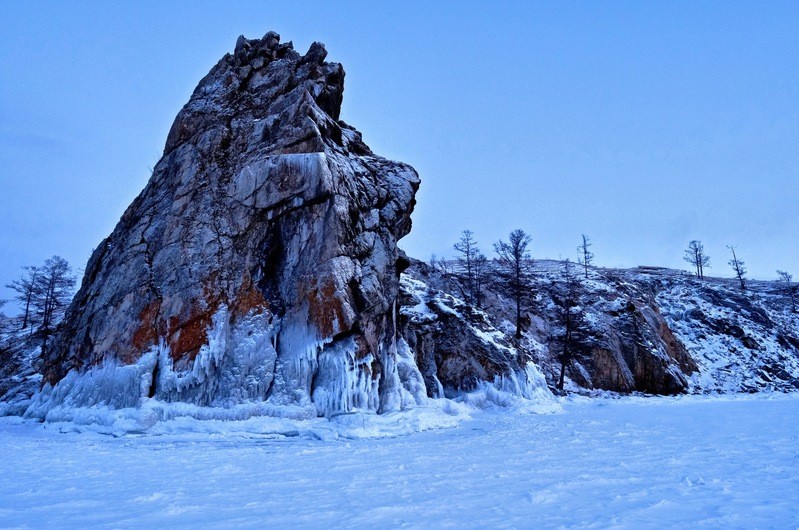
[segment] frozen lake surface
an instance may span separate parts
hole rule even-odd
[[[457,427],[388,438],[323,441],[304,437],[277,437],[237,432],[110,436],[89,432],[60,432],[59,426],[24,423],[15,418],[0,418],[0,527],[217,527],[278,525],[288,527],[532,527],[643,528],[681,527],[733,528],[798,527],[799,518],[799,395],[736,397],[629,398],[564,401],[564,413],[545,415],[517,414],[509,412],[475,412]]]

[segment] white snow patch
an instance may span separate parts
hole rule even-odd
[[[544,375],[536,365],[529,363],[524,372],[515,372],[505,376],[496,376],[492,382],[481,382],[476,390],[459,395],[455,399],[472,407],[485,410],[506,410],[510,412],[543,414],[561,412],[562,408],[547,386]]]

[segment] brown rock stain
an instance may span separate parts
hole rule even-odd
[[[634,382],[626,377],[619,362],[621,362],[614,353],[607,349],[599,347],[595,347],[591,349],[591,360],[592,368],[591,381],[585,380],[577,370],[572,371],[571,377],[574,379],[579,379],[578,383],[588,388],[598,388],[621,392],[628,392],[634,390]]]
[[[219,295],[218,280],[218,273],[214,270],[203,283],[204,303],[194,303],[187,314],[170,316],[166,322],[166,331],[163,330],[163,322],[159,323],[159,312],[161,308],[161,302],[156,300],[147,305],[139,315],[140,326],[132,338],[133,353],[139,354],[151,346],[158,343],[159,335],[166,333],[172,359],[176,361],[193,361],[200,349],[208,340],[208,331],[212,324],[213,317],[222,303],[223,296]],[[254,285],[251,278],[247,273],[230,307],[232,317],[243,316],[254,312],[262,312],[268,310],[269,305],[259,290]],[[126,362],[132,362],[137,359],[122,359]]]
[[[341,331],[340,325],[346,322],[341,296],[337,294],[335,285],[331,282],[324,283],[321,287],[317,287],[314,281],[314,285],[308,291],[309,314],[311,321],[317,328],[323,336],[329,337]]]
[[[128,355],[139,355],[149,347],[157,344],[158,340],[157,318],[161,307],[161,300],[153,300],[144,307],[140,313],[138,319],[140,323],[139,327],[133,335],[131,342],[133,349]],[[128,359],[123,358],[122,361],[129,362]]]
[[[255,287],[249,274],[246,274],[241,286],[238,291],[231,307],[231,311],[234,316],[245,316],[251,312],[258,313],[262,313],[269,309],[269,303],[264,297],[260,290]]]
[[[186,318],[179,316],[174,316],[169,319],[168,326],[168,343],[173,361],[193,361],[203,345],[207,344],[208,330],[211,326],[213,317],[220,305],[222,296],[218,283],[219,271],[212,271],[203,282],[203,303],[198,302],[192,305]]]
[[[661,324],[658,331],[660,337],[666,348],[666,353],[679,364],[683,372],[687,374],[691,374],[697,370],[696,364],[690,356],[684,346],[675,336],[665,321],[661,319]]]
[[[173,361],[188,359],[189,361],[194,360],[201,347],[207,343],[208,330],[212,323],[213,314],[216,312],[216,308],[200,312],[179,324],[176,317],[170,318],[170,328],[172,331],[169,338],[170,353]]]

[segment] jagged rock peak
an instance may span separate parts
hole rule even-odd
[[[302,63],[310,63],[322,65],[327,54],[324,44],[319,42],[313,42],[305,56],[300,57],[294,49],[292,42],[280,44],[280,35],[273,31],[269,31],[262,39],[247,39],[241,34],[237,40],[234,51],[233,58],[238,66],[250,66],[255,69],[259,69],[277,59],[287,58],[291,60],[298,60]]]
[[[240,35],[237,40],[234,51],[234,55],[239,56],[240,53],[249,54],[250,58],[259,55],[268,55],[271,53],[276,53],[283,52],[287,50],[293,50],[293,45],[291,41],[280,45],[280,36],[277,32],[269,31],[260,39],[247,39],[244,35]],[[324,44],[318,42],[314,42],[311,48],[316,48],[320,47],[324,50]]]
[[[210,124],[230,117],[228,112],[231,106],[240,111],[246,108],[253,119],[262,119],[276,114],[276,109],[271,106],[282,96],[289,96],[296,92],[306,94],[312,98],[324,116],[311,116],[332,139],[342,145],[340,127],[348,128],[344,123],[338,123],[343,96],[345,72],[341,64],[324,62],[328,52],[321,42],[313,42],[304,57],[295,51],[291,42],[281,44],[279,35],[271,30],[261,39],[246,39],[243,35],[238,38],[233,54],[226,54],[197,86],[190,100],[177,117],[168,136],[165,148],[165,155]]]

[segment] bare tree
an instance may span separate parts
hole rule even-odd
[[[796,300],[797,292],[799,289],[799,285],[793,284],[792,281],[792,275],[785,271],[777,270],[778,278],[777,283],[778,281],[784,293],[789,297],[791,304],[791,311],[795,313],[796,311]]]
[[[434,270],[445,276],[453,274],[452,266],[451,262],[447,260],[443,257],[437,257],[435,253],[431,256],[430,265]]]
[[[487,269],[487,260],[478,249],[477,244],[472,231],[468,230],[464,230],[459,241],[452,246],[459,254],[457,259],[458,265],[456,273],[463,285],[462,292],[466,302],[469,307],[479,307],[481,302],[482,290]]]
[[[526,298],[530,296],[532,287],[532,262],[528,249],[532,237],[519,228],[510,232],[508,242],[500,240],[493,246],[498,256],[499,270],[499,278],[511,291],[515,303],[516,315],[516,327],[515,338],[520,339],[522,335],[521,315],[523,304]]]
[[[38,267],[32,266],[23,267],[24,272],[22,277],[18,280],[14,280],[11,284],[7,284],[6,287],[11,289],[16,292],[15,298],[20,304],[23,309],[21,329],[27,329],[29,325],[33,324],[32,306],[34,299],[39,279],[40,272]]]
[[[584,234],[582,234],[582,244],[577,248],[581,255],[578,259],[578,261],[584,268],[585,273],[585,277],[588,278],[588,269],[589,265],[593,262],[594,255],[595,254],[589,251],[589,247],[593,246],[588,237]]]
[[[451,261],[447,260],[443,257],[438,258],[438,263],[437,267],[439,271],[442,275],[446,276],[454,274],[453,269],[453,264]]]
[[[746,290],[746,286],[745,279],[746,270],[744,266],[744,261],[738,259],[735,251],[735,247],[731,245],[728,245],[733,257],[728,263],[732,267],[739,282],[741,290],[744,291]]]
[[[703,245],[699,240],[693,240],[689,242],[688,248],[685,251],[684,260],[694,266],[696,275],[700,279],[704,279],[704,268],[709,266],[710,259],[705,253]]]
[[[473,295],[475,304],[478,308],[482,307],[484,290],[487,280],[489,268],[489,262],[486,256],[479,251],[477,251],[474,258],[474,291]]]
[[[37,332],[42,341],[42,352],[46,352],[49,337],[53,334],[55,327],[61,319],[73,295],[73,290],[76,280],[67,261],[59,256],[54,256],[45,261],[39,272],[34,289],[34,294],[31,304],[38,320],[39,326]]]
[[[8,331],[8,325],[9,319],[4,313],[0,312],[0,335]],[[4,307],[8,300],[0,300],[0,310]],[[0,346],[4,341],[4,337],[0,336]]]
[[[564,266],[563,281],[562,288],[555,290],[553,296],[556,308],[555,317],[556,331],[552,334],[551,343],[561,367],[557,388],[563,390],[566,369],[577,359],[584,355],[588,336],[583,307],[580,302],[580,281],[572,272],[571,263],[567,260]]]

